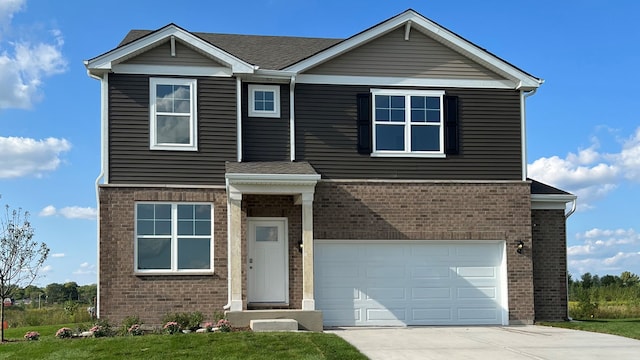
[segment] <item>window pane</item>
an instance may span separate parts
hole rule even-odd
[[[154,219],[154,213],[155,205],[153,204],[137,204],[137,218],[140,219]]]
[[[395,150],[404,151],[404,126],[392,125],[376,125],[376,150]]]
[[[155,235],[171,235],[171,221],[169,220],[157,220],[155,223]]]
[[[171,205],[167,204],[156,204],[154,205],[155,209],[155,219],[166,219],[170,220],[171,218]]]
[[[190,105],[190,101],[188,100],[176,100],[174,103],[174,108],[173,112],[178,113],[188,114],[191,112]]]
[[[177,206],[178,214],[178,219],[193,219],[194,217],[194,205],[179,205]]]
[[[273,101],[269,102],[265,102],[264,106],[264,110],[267,111],[274,111],[274,105]]]
[[[438,110],[427,110],[426,113],[426,121],[429,122],[435,122],[439,123],[440,121],[440,111]]]
[[[184,235],[194,235],[194,221],[183,220],[178,222],[178,234],[179,236]]]
[[[273,91],[269,91],[264,93],[264,99],[268,101],[273,102],[274,98],[274,93]]]
[[[376,108],[376,121],[389,121],[390,119],[390,113],[389,109],[380,109]]]
[[[168,237],[163,239],[138,239],[138,269],[171,269],[171,241]]]
[[[178,269],[210,269],[210,239],[198,239],[186,238],[178,240]]]
[[[439,110],[440,108],[440,98],[438,97],[426,97],[426,108],[429,109],[434,109]]]
[[[264,100],[265,94],[265,92],[261,91],[256,91],[254,92],[255,96],[255,100],[257,101],[261,101]]]
[[[416,108],[421,109],[425,108],[425,97],[421,96],[411,96],[411,107],[412,109]]]
[[[157,116],[157,129],[156,133],[157,139],[157,143],[164,144],[190,144],[190,118],[185,116]]]
[[[256,241],[278,241],[278,227],[276,226],[256,226],[255,230],[256,234]]]
[[[173,86],[171,85],[157,85],[156,88],[156,97],[159,98],[170,98],[172,93],[173,93]]]
[[[391,112],[391,121],[396,122],[404,122],[405,120],[405,110],[403,109],[392,109]]]
[[[195,218],[198,219],[211,219],[211,206],[209,205],[195,205]]]
[[[440,126],[421,125],[412,126],[411,141],[411,151],[440,151]]]
[[[174,85],[174,98],[177,99],[190,99],[190,87],[186,85]]]
[[[154,221],[152,220],[142,220],[138,219],[137,224],[137,235],[154,235]]]
[[[210,236],[211,234],[211,222],[209,221],[200,221],[200,220],[195,222],[195,235],[204,236]]]
[[[405,97],[403,96],[391,96],[391,108],[399,108],[404,109],[405,105]]]
[[[426,111],[421,109],[420,110],[412,109],[411,112],[411,121],[414,122],[425,122],[426,120]]]
[[[384,95],[376,95],[375,98],[375,104],[376,108],[384,108],[389,109],[391,104],[390,96]]]

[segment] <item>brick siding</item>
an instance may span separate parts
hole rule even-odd
[[[549,320],[556,321],[568,319],[567,298],[567,274],[566,221],[564,215],[564,210],[532,210],[533,235],[534,285],[535,321]]]
[[[100,317],[108,319],[112,324],[118,324],[127,316],[137,315],[147,325],[159,325],[163,316],[170,312],[185,312],[200,311],[206,319],[212,319],[214,312],[220,312],[227,301],[227,227],[226,192],[222,189],[201,190],[191,189],[169,189],[106,187],[101,187],[99,191],[100,201],[100,267],[99,271],[100,303]],[[214,207],[214,275],[172,275],[142,276],[134,274],[134,223],[135,205],[137,201],[196,202],[212,202]]]

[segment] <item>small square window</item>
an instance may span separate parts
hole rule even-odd
[[[248,85],[249,101],[248,113],[250,117],[265,117],[280,118],[280,93],[278,85],[253,85]]]

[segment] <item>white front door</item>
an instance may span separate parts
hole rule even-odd
[[[248,218],[248,256],[247,260],[248,278],[248,303],[288,303],[288,259],[287,218]]]

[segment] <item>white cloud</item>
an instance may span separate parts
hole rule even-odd
[[[567,251],[569,263],[569,270],[574,275],[589,272],[596,274],[606,274],[617,275],[624,271],[628,271],[640,273],[640,252],[638,251],[640,244],[640,234],[633,229],[604,229],[594,228],[575,235],[580,244],[568,247]]]
[[[46,41],[38,40],[11,39],[11,21],[14,14],[23,8],[24,1],[8,0],[1,0],[0,5],[0,42],[8,34],[9,40],[0,43],[0,98],[0,109],[7,108],[14,108],[29,109],[41,96],[41,89],[44,78],[65,72],[67,68],[67,61],[62,54],[61,49],[64,43],[62,33],[56,29],[51,30]],[[21,35],[28,37],[38,36],[42,34],[20,31]]]
[[[586,149],[581,149],[575,153],[569,153],[563,158],[556,156],[540,158],[528,165],[528,175],[532,178],[576,194],[578,198],[578,210],[594,209],[593,203],[604,197],[617,188],[621,182],[627,180],[640,182],[640,126],[632,136],[620,142],[621,147],[619,152],[608,153],[599,151],[599,142],[597,138],[592,139],[592,145]]]
[[[50,265],[46,265],[42,267],[41,267],[39,271],[42,274],[51,272],[53,269],[54,268]]]
[[[97,217],[97,211],[95,208],[87,207],[81,207],[77,206],[65,207],[58,210],[52,205],[48,205],[40,211],[39,215],[44,217],[60,215],[68,219],[80,219],[95,220]]]
[[[15,137],[0,137],[0,173],[0,178],[13,178],[27,176],[32,176],[41,177],[45,172],[49,172],[57,169],[61,162],[60,154],[71,150],[71,145],[66,139],[50,138],[40,140],[36,140],[31,138]]]
[[[80,264],[79,268],[72,273],[75,275],[91,275],[96,274],[96,266],[87,262],[83,262],[85,263]]]
[[[5,28],[10,24],[13,17],[14,13],[19,12],[22,8],[24,6],[25,0],[2,0],[0,3],[0,35],[3,33]]]
[[[51,257],[54,258],[61,258],[65,257],[65,254],[63,253],[55,253],[51,254]]]

